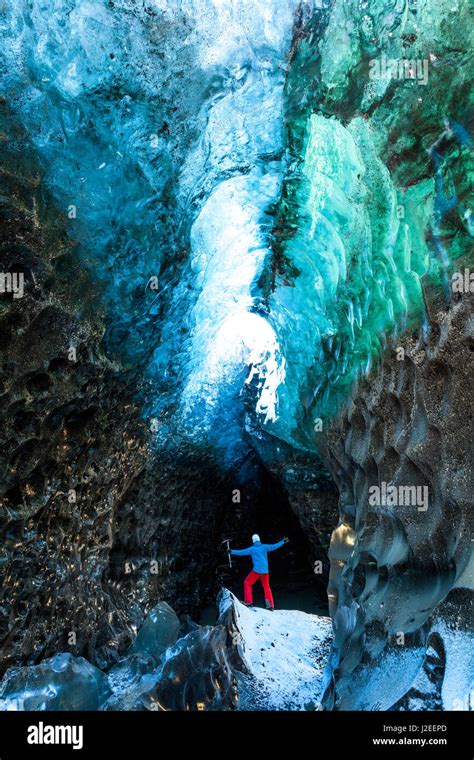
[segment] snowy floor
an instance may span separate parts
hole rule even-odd
[[[330,618],[308,614],[297,610],[276,610],[272,612],[259,608],[247,608],[228,592],[235,609],[237,625],[241,634],[245,657],[253,676],[239,676],[239,710],[294,710],[317,709],[323,686],[323,677],[332,637],[332,626]]]

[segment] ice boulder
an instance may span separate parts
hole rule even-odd
[[[233,709],[237,703],[236,680],[229,659],[229,653],[227,647],[227,629],[223,626],[203,626],[180,639],[175,646],[166,653],[166,659],[159,677],[152,689],[142,694],[141,702],[147,710],[181,710],[185,711],[222,710]],[[144,682],[148,679],[152,682],[151,677],[144,676]]]
[[[98,710],[111,693],[106,675],[82,657],[76,657],[68,653],[60,653],[37,665],[10,669],[6,673],[0,685],[0,709],[16,711],[20,710],[45,711],[43,710],[64,711]]]
[[[161,654],[169,647],[176,643],[179,634],[180,626],[180,622],[174,610],[165,602],[161,600],[148,614],[134,642],[128,651],[126,655],[137,654],[144,656],[152,656],[157,662]]]

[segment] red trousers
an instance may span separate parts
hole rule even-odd
[[[269,583],[269,574],[256,573],[255,571],[251,571],[244,581],[244,601],[249,604],[252,604],[253,600],[252,587],[257,580],[261,581],[263,587],[265,599],[269,607],[274,607],[274,602]]]

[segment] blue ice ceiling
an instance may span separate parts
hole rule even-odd
[[[109,328],[105,340],[108,350],[129,366],[142,366],[149,381],[149,400],[168,374],[182,386],[181,412],[192,428],[193,408],[205,409],[208,420],[225,410],[226,395],[236,393],[235,383],[259,384],[256,406],[264,422],[277,418],[277,390],[286,375],[276,333],[260,310],[257,281],[270,254],[267,242],[273,221],[266,211],[278,199],[283,171],[284,136],[283,97],[286,64],[296,2],[251,3],[203,2],[149,3],[140,8],[128,2],[60,2],[50,2],[46,14],[43,2],[13,2],[4,22],[9,39],[4,62],[9,101],[26,128],[44,171],[44,185],[66,223],[80,260],[101,283]],[[148,401],[147,416],[158,417],[166,398],[158,392],[155,404]]]
[[[148,0],[142,4],[93,0],[13,1],[2,20],[4,95],[27,133],[44,171],[45,202],[53,201],[81,263],[101,285],[100,305],[106,316],[105,351],[146,380],[142,413],[162,441],[177,428],[192,439],[210,436],[230,448],[254,422],[296,446],[313,448],[313,421],[328,414],[359,374],[369,372],[387,337],[422,312],[421,277],[447,268],[450,256],[431,259],[423,230],[434,213],[441,231],[443,215],[449,210],[445,187],[435,177],[444,156],[435,147],[431,170],[417,188],[397,187],[379,153],[388,124],[359,117],[316,112],[324,89],[327,103],[345,103],[351,75],[377,44],[395,55],[418,22],[442,23],[428,1],[416,13],[405,3],[320,3],[291,0]],[[361,89],[359,108],[367,113],[387,92],[388,82],[352,83],[350,91]],[[406,92],[420,102],[427,96],[416,83],[408,82]],[[398,217],[401,202],[406,218]]]

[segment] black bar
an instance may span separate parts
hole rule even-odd
[[[279,755],[288,755],[288,760],[302,760],[310,752],[312,758],[337,758],[359,756],[381,757],[390,756],[429,758],[449,757],[453,760],[472,760],[472,714],[467,712],[252,712],[192,712],[186,713],[166,712],[1,712],[0,717],[0,760],[15,760],[22,757],[98,757],[106,759],[128,757],[132,760],[147,758],[171,758],[187,749],[194,754],[198,751],[218,759],[234,755],[237,749],[251,759],[259,746],[264,751],[280,750]],[[26,739],[57,737],[47,726],[82,727],[82,748],[76,750],[69,744],[30,744]],[[64,735],[79,744],[79,734]],[[30,727],[43,726],[42,734]]]

